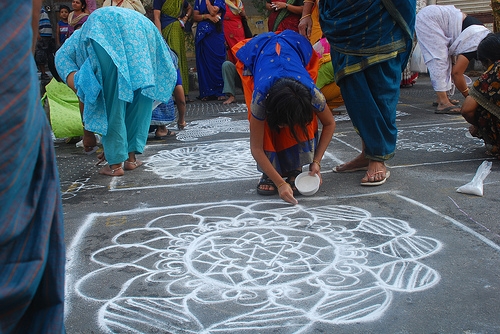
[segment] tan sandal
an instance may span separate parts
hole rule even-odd
[[[364,177],[362,180],[360,184],[363,186],[376,186],[384,184],[389,177],[390,175],[390,171],[386,170],[385,172],[383,171],[378,171],[373,174],[369,174],[367,171],[365,178],[366,176],[366,181],[363,181]],[[382,179],[378,181],[369,181],[370,178],[374,178],[375,175],[381,174],[384,173],[385,173],[385,177]]]

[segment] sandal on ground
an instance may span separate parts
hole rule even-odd
[[[456,114],[461,115],[461,106],[457,105],[453,105],[442,109],[437,109],[435,110],[435,114]]]
[[[167,130],[167,134],[163,136],[158,136],[157,137],[156,132],[153,138],[155,140],[163,140],[168,138],[175,137],[176,133],[170,130]]]
[[[384,173],[384,171],[378,171],[373,174],[366,173],[366,177],[367,181],[361,181],[360,185],[361,184],[363,186],[376,186],[384,184],[389,177],[390,175],[390,171],[386,170],[385,172],[385,176],[382,180],[376,181],[369,181],[369,179],[375,176],[375,175]]]
[[[302,173],[300,172],[302,171],[296,170],[288,173],[288,177],[287,177],[286,181],[290,186],[293,192],[293,195],[296,196],[300,196],[301,194],[298,190],[295,185],[295,180],[298,175]]]
[[[133,170],[137,168],[143,164],[143,162],[136,159],[135,161],[130,161],[126,160],[124,163],[124,169],[127,170]]]
[[[263,174],[257,186],[257,194],[265,196],[274,195],[278,193],[278,189],[274,183],[267,175]],[[264,189],[260,188],[263,186],[268,186],[268,189]]]
[[[85,146],[84,149],[84,153],[88,155],[90,155],[96,152],[99,148],[98,146]]]
[[[186,122],[180,123],[178,122],[177,124],[178,130],[184,130],[184,128],[185,128],[187,124]]]
[[[459,105],[460,101],[455,99],[449,101],[454,105]],[[436,107],[440,104],[438,102],[434,102],[433,101],[432,106]]]
[[[98,161],[96,162],[95,166],[97,166],[106,161],[105,155],[104,152],[102,152],[97,155],[97,157]]]

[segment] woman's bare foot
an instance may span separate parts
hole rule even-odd
[[[223,103],[223,105],[226,105],[231,103],[236,102],[236,100],[234,96],[233,95],[229,95],[229,96]]]
[[[340,165],[333,168],[333,171],[339,173],[353,172],[357,171],[366,170],[368,169],[369,161],[366,157],[365,159],[364,153],[360,153],[357,157],[350,161],[346,163]]]
[[[99,174],[111,176],[122,176],[124,175],[124,171],[121,165],[122,164],[116,164],[114,165],[109,165],[105,166],[99,170]]]
[[[387,170],[384,162],[370,160],[369,162],[368,169],[366,173],[365,177],[363,177],[361,181],[361,185],[380,185],[384,183],[390,174]]]
[[[143,164],[143,162],[139,160],[135,159],[135,161],[131,161],[127,160],[124,162],[124,169],[127,170],[133,170],[137,168]]]

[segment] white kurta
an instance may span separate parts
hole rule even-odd
[[[432,85],[435,91],[440,92],[450,92],[453,88],[453,83],[451,78],[452,62],[452,58],[461,54],[477,50],[477,47],[481,40],[490,32],[486,27],[477,25],[469,27],[462,32],[462,25],[464,14],[454,6],[448,6],[432,5],[424,8],[417,14],[416,23],[416,29],[417,39],[421,47],[422,53],[430,75]]]

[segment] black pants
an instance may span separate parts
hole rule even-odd
[[[37,65],[47,65],[53,77],[58,81],[62,81],[56,70],[54,57],[56,50],[55,40],[51,37],[42,37],[37,40],[35,51],[35,61]]]

